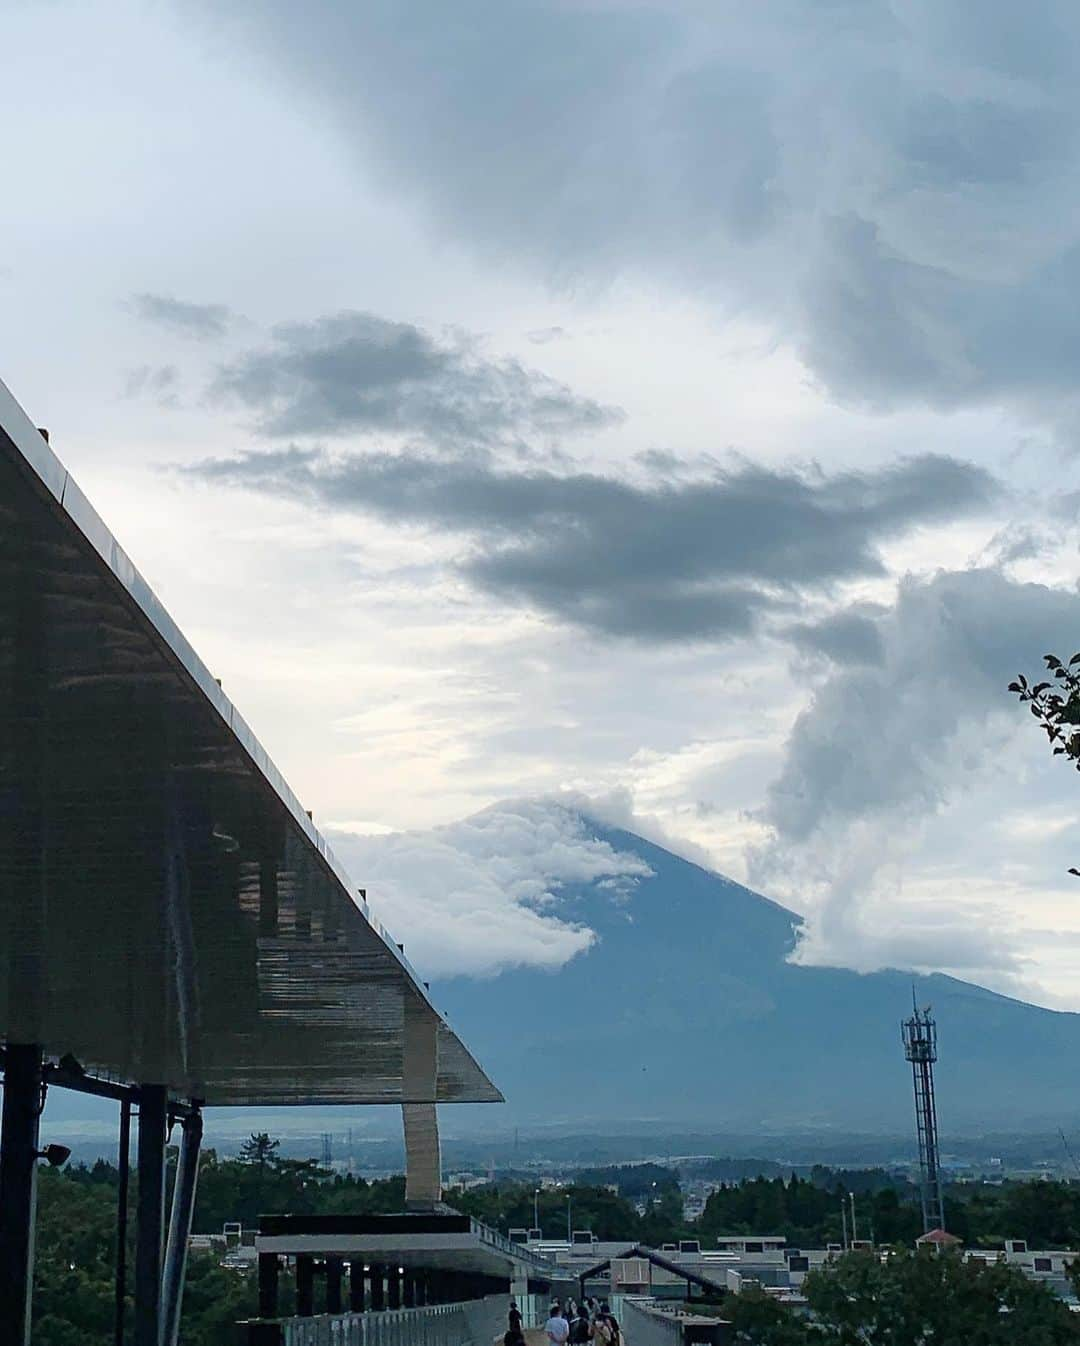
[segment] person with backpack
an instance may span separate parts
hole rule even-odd
[[[575,1308],[573,1316],[569,1321],[570,1330],[569,1341],[572,1346],[585,1346],[592,1340],[593,1330],[586,1307],[582,1305]]]
[[[594,1326],[594,1340],[601,1346],[620,1346],[621,1334],[617,1321],[611,1311],[609,1305],[605,1300],[602,1304]]]

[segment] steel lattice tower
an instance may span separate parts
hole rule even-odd
[[[939,1154],[933,1066],[937,1058],[936,1025],[928,1007],[920,1012],[913,1000],[914,1015],[901,1025],[906,1059],[912,1064],[921,1182],[921,1197],[924,1232],[944,1228],[943,1202],[939,1166]]]

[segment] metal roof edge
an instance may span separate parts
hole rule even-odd
[[[416,993],[441,1021],[447,1022],[433,1003],[424,983],[389,931],[355,889],[348,874],[262,745],[81,489],[4,382],[0,378],[0,426],[41,485],[80,532],[177,661],[182,672],[195,682],[250,760],[290,814],[311,846],[360,914],[409,977]],[[479,1067],[463,1042],[462,1047]]]

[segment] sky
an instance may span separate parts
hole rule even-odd
[[[803,962],[945,970],[1053,1007],[1079,1009],[1079,786],[1005,688],[1014,675],[1080,646],[1078,409],[1080,241],[1079,13],[1069,0],[756,0],[482,0],[340,3],[329,0],[0,0],[5,208],[0,214],[0,372],[174,615],[420,968],[433,976],[486,976],[519,962],[558,968],[593,938],[544,908],[562,882],[638,883],[641,863],[594,838],[589,817],[642,831],[804,913]]]

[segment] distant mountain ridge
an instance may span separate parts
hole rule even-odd
[[[1071,1069],[1080,1048],[1080,1015],[1035,1007],[944,975],[920,977],[890,970],[870,974],[789,964],[799,916],[772,901],[632,833],[582,817],[588,833],[646,861],[654,875],[614,898],[601,884],[570,885],[560,891],[553,909],[561,918],[589,925],[599,937],[593,947],[555,972],[518,968],[486,980],[448,979],[433,986],[436,1002],[503,1090],[514,1122],[568,1124],[627,1120],[769,1129],[812,1127],[904,1131],[912,1119],[911,1083],[900,1040],[899,1021],[911,1011],[913,982],[920,1003],[931,1003],[940,1028],[939,1107],[941,1126],[971,1132],[1026,1126],[1072,1127],[1080,1116],[1080,1088]]]

